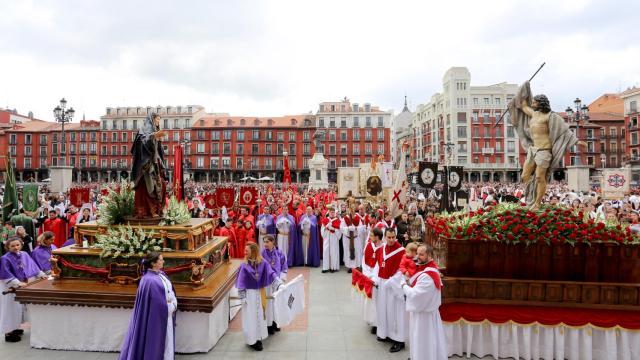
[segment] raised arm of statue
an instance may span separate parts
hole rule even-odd
[[[523,99],[521,103],[521,108],[523,112],[527,115],[531,117],[533,116],[534,111],[529,105],[527,101]]]

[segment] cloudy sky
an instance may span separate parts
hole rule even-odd
[[[555,110],[564,109],[577,96],[588,102],[606,92],[615,92],[640,83],[640,43],[637,37],[639,1],[540,0],[536,1],[332,1],[164,1],[64,1],[0,0],[0,107],[17,108],[22,114],[32,110],[39,119],[52,120],[51,110],[61,97],[66,97],[79,115],[97,120],[107,106],[129,106],[199,104],[213,112],[228,112],[234,115],[274,116],[316,111],[318,102],[338,100],[346,96],[358,103],[370,102],[386,109],[400,110],[406,93],[412,110],[440,90],[443,73],[451,66],[468,66],[473,84],[482,85],[504,82],[521,83],[545,60],[547,64],[532,84],[533,91],[547,93]]]

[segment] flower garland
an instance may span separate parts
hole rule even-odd
[[[502,203],[494,207],[467,213],[458,212],[449,214],[445,213],[427,219],[427,223],[438,235],[449,238],[473,241],[497,241],[509,243],[537,243],[556,244],[567,243],[573,245],[577,243],[606,242],[611,243],[640,245],[640,236],[631,232],[630,227],[617,224],[589,219],[587,215],[582,212],[557,206],[546,205],[537,210],[530,210],[522,205]]]

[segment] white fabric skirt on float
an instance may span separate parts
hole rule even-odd
[[[450,355],[467,356],[475,355],[479,357],[490,356],[497,358],[509,358],[531,360],[543,359],[594,360],[631,360],[640,359],[640,331],[629,330],[621,328],[606,329],[588,325],[576,328],[563,325],[549,326],[534,324],[525,325],[509,322],[502,324],[491,323],[487,321],[474,323],[462,320],[452,323],[444,322],[444,328]]]
[[[30,343],[31,347],[49,349],[112,352],[119,352],[122,344],[123,338],[127,331],[133,309],[116,308],[27,304],[27,308],[31,315],[31,328]],[[212,349],[227,330],[230,318],[228,297],[218,304],[211,313],[177,311],[175,342],[175,351],[179,353],[186,353],[207,352]]]

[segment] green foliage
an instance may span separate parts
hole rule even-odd
[[[133,183],[123,180],[118,184],[109,186],[107,195],[103,197],[97,211],[98,218],[97,222],[101,225],[110,225],[123,224],[125,221],[125,217],[132,216],[134,213],[134,194]]]
[[[163,220],[159,225],[177,225],[186,224],[190,222],[191,216],[186,203],[178,201],[173,195],[169,201],[167,206],[164,211]]]
[[[125,226],[116,226],[108,228],[107,233],[96,236],[97,241],[94,247],[102,250],[100,257],[116,257],[128,258],[134,256],[143,256],[150,251],[162,251],[161,240],[153,238],[154,233],[152,229],[148,234],[140,227],[134,229],[129,225]]]

